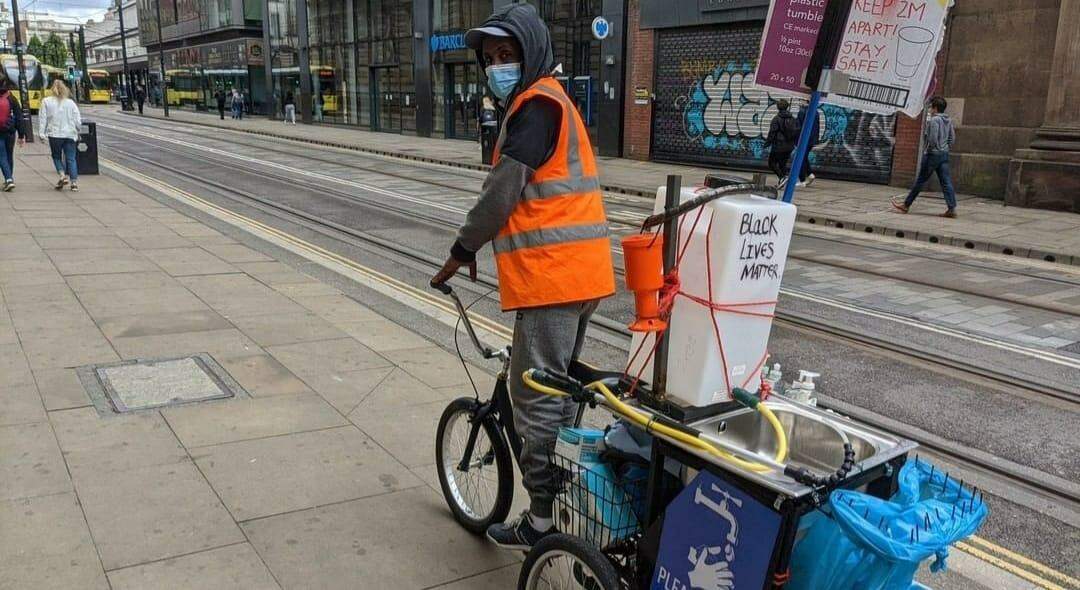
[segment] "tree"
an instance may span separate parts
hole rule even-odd
[[[65,67],[65,62],[67,58],[68,50],[67,44],[59,36],[51,32],[44,45],[44,51],[45,57],[42,58],[46,63],[52,66],[61,68]]]
[[[44,46],[39,37],[35,33],[27,44],[27,52],[41,60],[45,60],[44,50]]]

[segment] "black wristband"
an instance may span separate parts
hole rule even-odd
[[[451,249],[451,256],[459,262],[466,263],[471,263],[476,261],[476,253],[468,250],[458,241],[455,241]]]

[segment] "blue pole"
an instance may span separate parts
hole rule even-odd
[[[810,135],[820,102],[821,92],[816,90],[811,93],[807,114],[804,119],[797,146],[793,156],[794,160],[791,164],[790,171],[783,195],[783,202],[792,203],[796,183],[797,183],[805,154],[810,149],[809,142]]]

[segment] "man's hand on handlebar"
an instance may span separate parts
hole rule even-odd
[[[450,256],[439,271],[432,277],[430,284],[434,287],[445,283],[456,274],[461,267],[468,267],[469,277],[472,282],[476,282],[477,278],[477,267],[475,261],[469,262],[463,262],[456,259],[452,256]]]

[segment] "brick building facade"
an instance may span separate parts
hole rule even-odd
[[[951,157],[954,180],[959,192],[1034,204],[1050,190],[1054,208],[1080,208],[1080,189],[1073,204],[1060,187],[1080,186],[1080,103],[1066,99],[1080,76],[1052,74],[1056,71],[1073,72],[1080,57],[1078,48],[1080,0],[1034,0],[1020,4],[1003,0],[967,0],[954,4],[947,21],[945,42],[938,56],[934,90],[949,100],[949,112],[957,126],[957,141]],[[727,168],[764,169],[765,155],[760,150],[760,125],[772,118],[766,106],[775,97],[755,90],[745,78],[756,66],[755,28],[759,40],[768,5],[768,0],[628,0],[623,156],[628,158],[690,162]],[[906,186],[912,182],[918,165],[922,117],[914,119],[901,115],[884,118],[826,108],[819,111],[827,143],[815,150],[817,168],[829,176]]]

